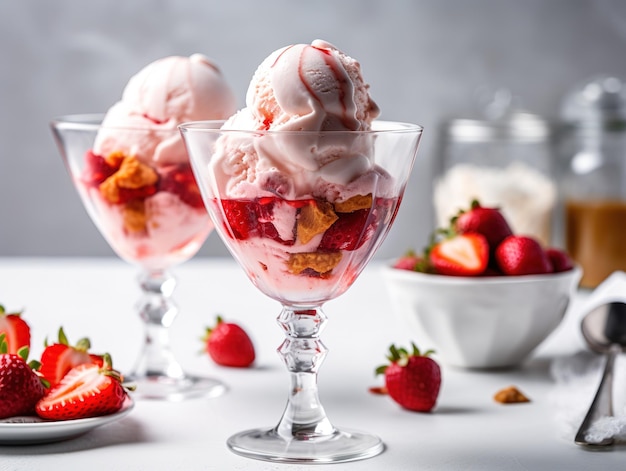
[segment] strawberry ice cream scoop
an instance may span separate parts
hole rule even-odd
[[[333,201],[373,192],[371,188],[385,179],[386,175],[372,164],[373,141],[371,135],[352,131],[368,131],[380,111],[369,93],[369,85],[364,81],[359,63],[327,42],[316,39],[311,45],[297,44],[279,49],[268,56],[257,69],[249,86],[246,99],[247,107],[241,110],[224,124],[223,129],[257,131],[269,131],[265,139],[257,141],[253,148],[243,145],[235,135],[226,138],[220,143],[224,153],[213,162],[216,177],[228,197],[249,198],[265,193],[293,199],[313,196]],[[311,134],[294,136],[290,131],[305,131]]]
[[[247,94],[247,107],[261,129],[309,131],[368,130],[371,121],[380,113],[378,107],[369,95],[369,85],[364,82],[359,63],[325,41],[315,40],[311,45],[299,44],[288,46],[275,51],[262,62],[251,81]]]
[[[149,64],[130,79],[123,92],[122,99],[110,108],[103,121],[103,128],[98,135],[94,148],[95,153],[106,155],[118,151],[135,156],[144,163],[168,164],[186,162],[188,159],[181,139],[177,131],[177,126],[183,122],[197,120],[226,119],[236,111],[236,98],[219,69],[210,59],[200,54],[195,54],[189,57],[173,56],[160,59]],[[150,129],[146,133],[125,133],[122,128],[130,128]]]

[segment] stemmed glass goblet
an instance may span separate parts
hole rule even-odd
[[[178,309],[171,297],[177,282],[170,269],[195,255],[213,229],[213,225],[206,212],[178,129],[160,129],[101,126],[103,115],[72,115],[56,118],[51,123],[53,134],[69,174],[91,219],[119,257],[140,269],[138,280],[142,294],[136,307],[145,326],[144,347],[132,372],[124,377],[136,385],[135,396],[141,398],[179,400],[200,395],[213,396],[221,394],[226,388],[219,380],[187,374],[176,359],[171,348],[168,329],[178,314]],[[111,152],[103,150],[119,143],[119,148]]]
[[[291,386],[285,411],[276,427],[244,431],[229,438],[227,444],[232,451],[243,456],[270,461],[317,463],[351,461],[375,456],[385,449],[381,439],[373,434],[337,429],[328,418],[318,396],[317,371],[328,350],[320,339],[320,333],[327,320],[321,305],[345,292],[354,282],[385,238],[397,213],[415,158],[422,131],[418,125],[388,122],[373,122],[371,131],[255,131],[220,129],[222,121],[186,122],[180,127],[204,201],[219,235],[252,282],[260,291],[283,305],[277,320],[286,335],[278,350],[291,376]]]

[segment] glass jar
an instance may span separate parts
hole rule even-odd
[[[581,285],[590,288],[594,288],[613,272],[626,269],[626,86],[618,78],[605,76],[593,79],[569,93],[563,104],[561,114],[563,126],[560,144],[562,167],[561,191],[563,198],[564,215],[565,247],[571,255],[582,267],[584,272]]]
[[[436,170],[433,196],[437,227],[447,226],[451,217],[457,214],[460,209],[466,209],[475,198],[484,206],[499,207],[511,226],[514,233],[534,236],[544,245],[551,243],[551,231],[553,212],[557,197],[557,186],[552,174],[553,148],[551,126],[540,116],[521,111],[507,110],[496,118],[483,120],[473,119],[454,119],[444,123],[441,130],[441,153]]]

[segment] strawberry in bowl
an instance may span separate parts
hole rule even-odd
[[[413,331],[414,337],[431,343],[444,363],[467,368],[492,368],[517,366],[527,359],[536,347],[545,340],[561,321],[581,278],[581,270],[564,251],[554,247],[544,247],[534,238],[521,234],[515,234],[497,208],[485,208],[475,201],[470,208],[451,220],[449,227],[436,229],[430,243],[421,255],[410,252],[385,266],[383,272],[392,305],[397,313]]]

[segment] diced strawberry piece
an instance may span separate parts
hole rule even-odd
[[[554,272],[561,272],[568,271],[574,268],[574,262],[566,252],[557,248],[551,247],[544,250],[549,259],[552,265]]]
[[[537,240],[528,236],[519,236],[513,235],[506,238],[496,249],[496,262],[504,274],[509,275],[519,275],[542,274],[549,273],[553,271],[552,265],[546,253]]]
[[[326,231],[323,236],[319,246],[320,250],[334,251],[341,250],[352,251],[360,248],[363,244],[370,236],[367,226],[370,209],[363,209],[348,213],[341,213],[337,214],[338,218]],[[368,228],[373,231],[373,227]]]
[[[285,245],[291,245],[295,242],[292,240],[283,240],[274,225],[274,211],[276,204],[285,202],[287,204],[291,204],[279,198],[269,197],[264,197],[257,200],[221,200],[221,205],[225,216],[227,229],[236,239],[245,240],[251,237],[261,237],[271,239],[279,242]]]
[[[133,189],[125,188],[118,188],[118,199],[117,203],[123,204],[131,200],[140,199],[144,199],[155,194],[157,191],[156,185],[148,185],[142,187]]]
[[[255,209],[251,202],[247,200],[237,200],[230,199],[226,200],[221,200],[221,204],[229,231],[236,239],[245,240],[249,238],[251,232],[255,232],[258,221]]]
[[[100,184],[117,171],[118,169],[108,164],[104,157],[96,154],[90,150],[85,153],[85,162],[84,177],[86,181],[96,186]]]
[[[443,240],[435,244],[430,251],[430,261],[437,274],[456,276],[473,276],[482,274],[486,270],[489,259],[489,247],[486,239],[483,235],[476,233],[469,233],[465,234],[459,234]]]
[[[197,208],[203,208],[204,204],[191,167],[188,163],[184,163],[178,165],[167,171],[162,172],[159,188],[160,191],[166,191],[177,195],[184,202],[190,206]]]

